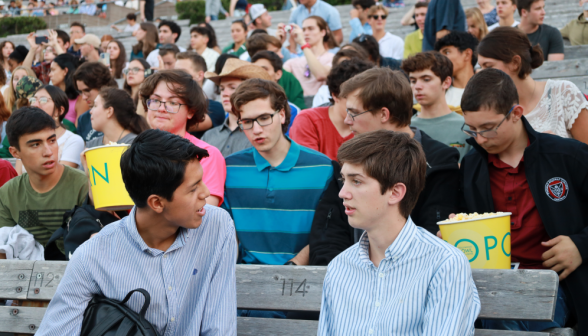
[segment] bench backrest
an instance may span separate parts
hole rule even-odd
[[[493,318],[544,321],[553,321],[558,285],[558,277],[555,272],[546,270],[473,270],[473,276],[477,286],[481,304],[480,318]],[[320,311],[323,280],[326,273],[326,267],[314,266],[294,267],[290,266],[238,265],[236,272],[237,294],[237,306],[243,309]],[[47,301],[52,298],[63,276],[67,262],[49,261],[4,261],[0,262],[0,299],[34,300]],[[33,333],[39,325],[46,308],[20,307],[0,307],[0,332]],[[303,322],[291,320],[273,321],[265,321],[260,325],[260,319],[239,318],[239,334],[247,334],[246,329],[258,332],[263,329],[265,334],[272,334],[272,330],[284,328],[293,323],[300,332],[312,330],[316,333],[316,322],[309,321]]]

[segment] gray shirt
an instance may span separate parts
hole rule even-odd
[[[235,130],[231,131],[228,125],[228,117],[224,123],[205,132],[201,139],[203,141],[219,149],[224,158],[236,152],[252,147],[252,145],[242,130],[238,126]]]
[[[465,141],[469,138],[461,129],[464,123],[464,118],[460,115],[454,112],[445,115],[440,117],[426,119],[418,117],[418,114],[412,117],[411,121],[411,125],[420,128],[433,139],[445,144],[458,150],[460,154],[460,161],[472,147]]]
[[[103,146],[103,137],[105,136],[101,136],[92,139],[87,142],[86,143],[86,148],[91,148],[101,146]],[[132,144],[132,143],[137,136],[137,135],[133,133],[129,133],[116,142],[119,144]]]

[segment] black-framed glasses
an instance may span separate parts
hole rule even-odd
[[[482,131],[477,131],[465,130],[464,127],[466,126],[465,122],[462,126],[461,130],[466,134],[474,138],[475,138],[479,135],[487,139],[494,138],[498,135],[497,131],[498,129],[501,125],[508,117],[512,112],[517,105],[514,105],[505,116],[503,120],[493,129]]]
[[[262,127],[272,124],[273,120],[273,116],[274,116],[281,111],[276,111],[272,114],[263,114],[254,119],[241,119],[237,122],[242,130],[248,130],[253,128],[254,122],[256,122]]]
[[[40,98],[33,97],[29,98],[29,104],[35,104],[33,103],[39,102],[39,103],[44,105],[45,104],[52,100],[51,98],[43,97]]]
[[[133,68],[127,68],[123,69],[123,73],[126,75],[130,74],[128,73],[136,74],[140,72],[140,71],[144,71],[146,70],[139,68],[135,67]]]
[[[346,109],[347,115],[352,118],[353,122],[355,121],[355,117],[357,117],[363,114],[370,112],[372,112],[373,108],[372,110],[367,110],[356,114],[352,113],[349,109]]]
[[[384,20],[387,18],[387,15],[371,15],[367,17],[371,18],[375,20],[378,20],[380,17],[383,21]]]
[[[178,113],[181,106],[186,104],[182,104],[174,102],[169,101],[165,102],[158,100],[152,99],[148,99],[147,102],[147,106],[149,110],[153,110],[154,111],[159,110],[159,109],[162,103],[163,104],[165,109],[168,113],[174,113],[172,114]]]

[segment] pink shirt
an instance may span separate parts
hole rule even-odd
[[[69,108],[67,113],[66,114],[65,118],[75,124],[77,117],[77,113],[75,108],[78,98],[80,98],[80,96],[79,96],[75,99],[68,99],[69,103]]]
[[[304,96],[314,96],[322,85],[326,84],[326,81],[318,81],[314,75],[310,71],[306,57],[303,56],[291,59],[285,62],[283,68],[293,74],[299,81],[303,89]],[[318,59],[321,64],[328,67],[332,67],[333,54],[329,52],[324,52]],[[305,76],[306,72],[309,76]]]
[[[226,177],[226,165],[225,160],[220,151],[215,147],[197,138],[186,132],[184,137],[197,146],[208,151],[209,157],[202,159],[201,164],[203,168],[203,182],[208,188],[212,196],[215,196],[220,198],[219,206],[224,202],[224,189]]]

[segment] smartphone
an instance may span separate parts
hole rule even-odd
[[[39,45],[41,45],[44,41],[44,43],[48,43],[48,37],[46,36],[42,36],[38,37],[35,37],[35,43]]]
[[[100,54],[100,62],[101,62],[108,67],[110,67],[110,54],[107,52],[103,52],[105,53]]]

